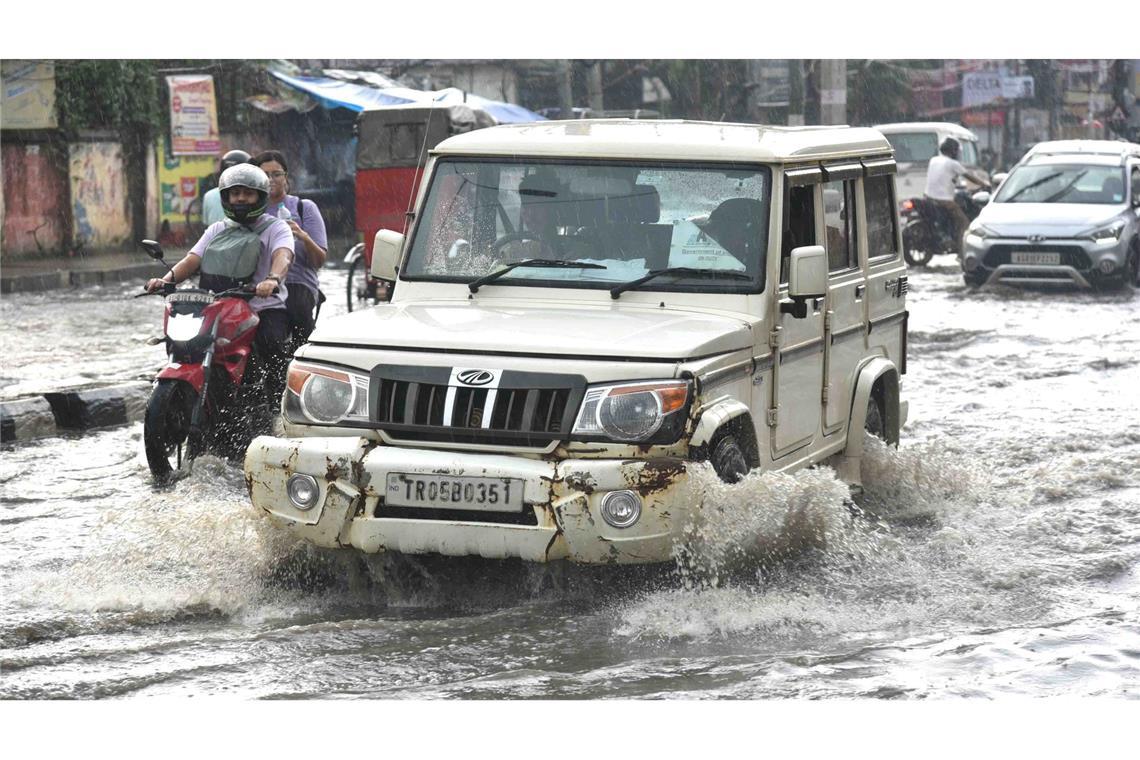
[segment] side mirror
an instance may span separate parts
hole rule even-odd
[[[152,258],[158,261],[164,261],[164,253],[162,247],[158,242],[149,239],[145,239],[139,242],[148,255]]]
[[[791,251],[789,263],[789,297],[793,303],[781,303],[780,308],[781,313],[790,313],[797,319],[807,317],[807,300],[825,297],[827,288],[828,264],[827,254],[823,246],[815,245],[795,248]]]
[[[991,175],[991,186],[996,190],[1005,180],[1009,174],[1008,172],[998,172]]]
[[[977,191],[971,197],[972,201],[979,206],[987,205],[991,199],[991,194],[987,191]]]
[[[401,251],[405,240],[404,235],[387,229],[380,229],[374,239],[370,271],[371,276],[378,279],[391,282],[397,280],[397,268]]]

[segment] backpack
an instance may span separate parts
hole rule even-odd
[[[201,256],[199,287],[216,293],[250,283],[256,271],[262,248],[260,234],[275,220],[264,215],[256,221],[252,228],[229,219],[225,220],[225,226],[210,242]]]

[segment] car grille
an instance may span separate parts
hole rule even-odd
[[[1091,266],[1090,260],[1084,250],[1080,246],[1062,245],[1050,245],[1046,243],[1042,245],[993,245],[984,258],[984,265],[990,268],[1011,264],[1011,252],[1021,252],[1044,253],[1046,252],[1060,253],[1061,264],[1073,267],[1078,270],[1088,270]],[[1017,265],[1027,267],[1032,269],[1032,265]]]
[[[586,387],[585,377],[575,375],[503,371],[495,389],[449,384],[452,367],[410,367],[379,365],[371,372],[370,405],[372,424],[396,438],[433,441],[543,447],[569,436]]]

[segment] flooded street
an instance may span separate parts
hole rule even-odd
[[[789,476],[753,474],[732,487],[698,472],[694,492],[703,494],[703,516],[671,567],[614,569],[436,558],[373,557],[308,550],[278,533],[249,506],[240,467],[207,457],[173,490],[154,489],[141,454],[141,424],[4,446],[0,472],[0,699],[224,695],[246,698],[900,698],[1087,696],[1140,698],[1140,293],[967,291],[952,259],[939,257],[932,268],[910,273],[910,351],[903,391],[911,410],[898,451],[873,445],[864,468],[865,514],[852,516],[843,486],[826,467]],[[163,361],[162,348],[143,343],[162,323],[159,299],[124,300],[130,288],[5,296],[0,393],[7,398],[48,387],[145,378]],[[344,312],[344,271],[324,272],[327,314]]]

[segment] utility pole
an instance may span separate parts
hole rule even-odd
[[[603,81],[602,61],[594,61],[589,65],[587,81],[589,107],[599,114],[604,110]]]
[[[846,59],[823,59],[821,63],[820,94],[820,123],[833,125],[845,124],[847,119],[846,114],[847,89],[846,84]]]
[[[803,63],[802,59],[790,59],[789,64],[789,103],[787,125],[792,126],[802,126],[804,122],[804,98],[805,88],[804,84]]]
[[[563,59],[558,61],[559,81],[559,94],[560,118],[565,119],[570,119],[574,117],[573,110],[572,81],[572,61]]]

